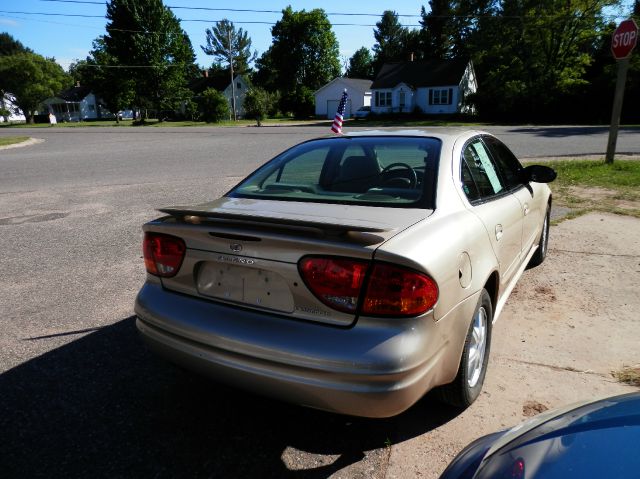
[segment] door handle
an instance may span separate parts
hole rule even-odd
[[[501,224],[497,224],[495,228],[495,232],[496,240],[499,242],[503,235],[503,228]]]

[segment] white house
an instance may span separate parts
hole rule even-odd
[[[442,60],[389,63],[383,65],[371,87],[373,98],[371,109],[373,113],[396,113],[411,112],[418,110],[426,114],[440,114],[473,113],[473,108],[467,101],[468,96],[477,91],[477,82],[472,62],[465,59],[454,59],[452,60]]]
[[[342,97],[343,91],[346,89],[349,96],[345,111],[344,117],[349,118],[353,112],[364,106],[371,106],[372,93],[371,89],[372,81],[363,79],[355,79],[343,77],[338,77],[323,86],[314,93],[315,99],[315,116],[333,119],[337,110],[339,102]]]
[[[233,113],[233,107],[232,103],[233,93],[233,88],[235,88],[236,108],[236,114],[238,118],[243,118],[245,113],[244,108],[244,101],[250,85],[244,77],[243,75],[239,75],[234,78],[233,87],[231,82],[224,90],[223,93],[229,103],[229,109],[232,115]]]
[[[61,92],[55,97],[48,98],[43,103],[43,107],[44,113],[53,113],[56,117],[57,121],[70,121],[68,122],[96,119],[106,116],[113,116],[108,112],[102,110],[96,97],[88,87],[76,85]]]
[[[6,121],[10,122],[21,121],[26,121],[26,117],[20,109],[15,103],[15,97],[10,93],[6,93],[0,97],[0,110],[5,110],[9,112],[9,114],[5,116],[0,115],[0,123]]]

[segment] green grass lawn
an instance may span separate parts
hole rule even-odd
[[[0,137],[0,146],[5,146],[9,145],[23,142],[29,139],[29,137],[25,136],[11,136],[9,137]]]
[[[615,160],[613,164],[607,164],[602,160],[585,160],[572,159],[568,160],[557,160],[543,163],[557,171],[558,177],[550,186],[554,195],[554,204],[572,209],[571,218],[590,211],[602,211],[640,217],[640,160]]]

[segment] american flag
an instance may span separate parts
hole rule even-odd
[[[337,134],[341,134],[342,132],[343,117],[346,107],[348,96],[346,89],[345,89],[341,98],[332,126],[330,130]]]

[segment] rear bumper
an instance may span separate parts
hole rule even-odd
[[[436,322],[429,316],[420,318],[386,320],[361,318],[353,328],[345,329],[232,307],[171,292],[154,283],[145,283],[136,300],[137,327],[150,348],[171,361],[232,385],[286,401],[343,414],[370,417],[389,417],[406,410],[434,386],[451,381],[456,373],[468,320],[458,327],[457,313]],[[467,302],[476,307],[472,297],[455,310],[462,314]]]

